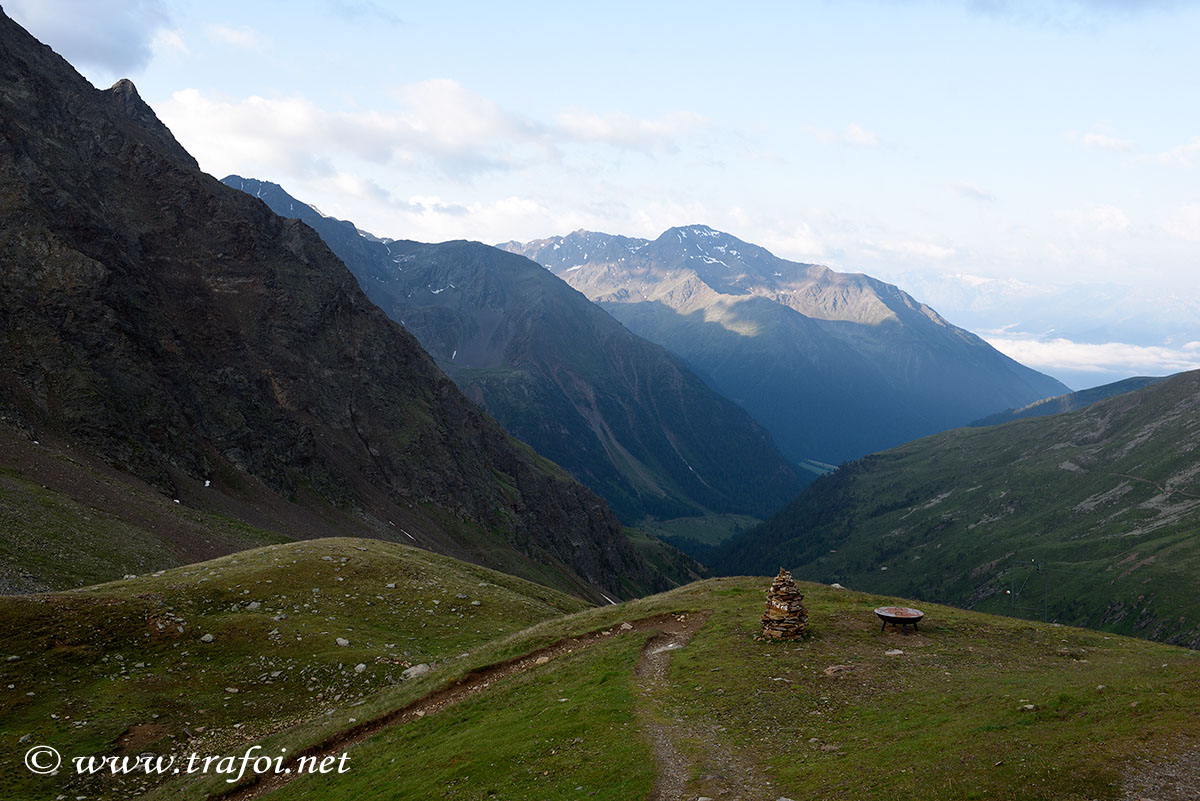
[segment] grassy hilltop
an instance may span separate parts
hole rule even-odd
[[[386,722],[347,742],[348,773],[300,778],[274,790],[272,798],[346,799],[367,798],[647,798],[670,758],[690,798],[729,789],[748,798],[933,799],[1110,799],[1180,762],[1193,765],[1200,736],[1200,657],[1184,649],[1107,634],[918,603],[928,614],[919,634],[880,633],[872,608],[902,599],[805,584],[812,635],[796,644],[755,641],[766,579],[716,578],[629,603],[592,608],[553,590],[415,549],[367,540],[325,540],[274,546],[154,575],[70,592],[0,599],[0,656],[0,697],[6,710],[0,737],[9,754],[22,754],[30,743],[56,745],[65,755],[163,753],[239,754],[254,743],[275,754],[338,739],[377,718]],[[11,762],[0,792],[9,797],[212,798],[232,789],[220,776],[175,777],[154,789],[146,780],[36,778]],[[699,627],[689,642],[671,653],[659,679],[640,671],[660,628],[680,625]],[[421,677],[403,680],[402,671],[421,663],[433,668]]]

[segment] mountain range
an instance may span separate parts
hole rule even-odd
[[[765,524],[730,539],[713,553],[711,563],[730,573],[764,573],[786,564],[808,578],[875,592],[898,594],[995,612],[1031,614],[1057,621],[1200,647],[1200,602],[1194,590],[1200,562],[1197,520],[1200,515],[1200,371],[1193,371],[1097,402],[1078,411],[1019,420],[996,426],[953,430],[857,460],[820,479]]]
[[[1032,417],[1041,417],[1084,408],[1101,400],[1134,391],[1166,379],[1159,377],[1137,376],[1084,390],[1040,400],[1018,409],[1012,409],[994,414],[971,423],[972,427],[994,425]]]
[[[353,273],[369,298],[413,335],[455,382],[508,430],[601,495],[626,524],[715,513],[766,517],[793,497],[806,483],[777,450],[770,437],[743,409],[712,390],[667,350],[635,335],[577,291],[530,260],[492,247],[465,241],[430,244],[380,238],[358,230],[352,223],[328,217],[269,182],[230,176],[223,182],[265,201],[278,215],[297,218],[311,226]]]
[[[48,441],[63,454],[77,452],[209,514],[251,509],[241,520],[250,525],[266,520],[277,536],[292,537],[278,506],[307,521],[308,535],[357,533],[402,540],[540,580],[597,601],[664,586],[625,537],[618,521],[601,499],[506,433],[456,388],[410,334],[368,300],[349,271],[307,225],[275,215],[265,204],[204,174],[127,80],[101,92],[7,17],[0,16],[0,198],[0,416],[31,442]],[[9,542],[4,549],[12,570],[38,584],[37,552]],[[86,508],[90,499],[67,486],[65,497]],[[86,469],[63,459],[60,472]],[[5,538],[24,536],[12,527]]]
[[[486,798],[795,798],[1068,801],[1193,798],[1200,769],[1200,679],[1196,651],[1119,636],[1128,633],[1200,648],[1196,522],[1200,513],[1200,371],[1062,397],[1007,413],[1005,424],[950,430],[850,462],[819,478],[767,522],[711,550],[714,569],[773,573],[783,563],[820,584],[778,576],[766,603],[805,631],[798,640],[763,640],[765,577],[718,577],[648,595],[691,569],[681,554],[621,525],[604,501],[476,406],[470,393],[550,450],[590,431],[594,460],[578,462],[634,514],[765,508],[796,482],[766,433],[658,346],[642,341],[534,262],[475,243],[424,244],[379,239],[295,205],[273,184],[240,183],[311,222],[277,216],[261,199],[205,176],[126,80],[100,92],[0,12],[0,710],[0,739],[25,767],[0,771],[0,797],[17,799]],[[761,370],[790,330],[817,350],[774,353],[790,366],[742,391],[787,390],[784,375],[844,384],[807,386],[833,412],[887,406],[833,391],[915,393],[909,382],[978,380],[996,392],[1038,383],[892,286],[778,261],[709,229],[687,227],[662,244],[607,238],[643,262],[621,291],[648,318],[684,308],[695,333],[759,347],[723,350],[727,377],[742,357]],[[920,630],[880,628],[879,606],[920,606]],[[817,444],[835,421],[812,404],[792,410]],[[889,353],[896,366],[856,378]],[[775,297],[759,272],[777,267]]]
[[[631,330],[677,354],[722,393],[736,401],[771,432],[784,454],[794,460],[833,464],[1069,390],[1062,383],[1011,360],[973,334],[955,326],[896,287],[861,274],[838,273],[821,266],[782,260],[764,249],[702,225],[671,228],[653,241],[584,231],[526,243],[509,242],[499,246],[535,260],[598,303]]]

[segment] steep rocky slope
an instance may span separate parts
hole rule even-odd
[[[324,216],[271,183],[229,175],[224,182],[262,199],[282,216],[299,218],[314,228],[355,275],[368,296],[419,340],[451,378],[510,431],[603,496],[626,523],[635,524],[650,516],[664,519],[718,512],[766,517],[792,498],[805,485],[762,429],[742,408],[714,392],[666,350],[635,335],[579,293],[530,260],[474,242],[430,244],[378,238],[357,230],[351,223]]]
[[[126,80],[98,92],[63,60],[6,17],[0,17],[0,206],[0,413],[35,440],[43,429],[178,498],[189,485],[237,497],[257,487],[328,522],[324,534],[363,528],[558,585],[594,599],[646,588],[653,580],[603,501],[510,437],[457,390],[407,332],[370,303],[348,271],[306,225],[276,216],[264,204],[203,174]]]
[[[824,267],[779,259],[764,249],[702,225],[671,228],[653,241],[579,231],[568,236],[500,246],[538,261],[613,314],[631,330],[679,355],[722,393],[737,401],[768,429],[789,459],[835,463],[978,419],[985,415],[1068,391],[1065,386],[1002,355],[973,334],[955,326],[896,287],[861,274],[838,273]]]

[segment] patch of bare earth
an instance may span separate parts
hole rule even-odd
[[[1195,801],[1200,798],[1200,749],[1194,748],[1167,759],[1139,758],[1131,765],[1124,782],[1122,801]]]
[[[775,800],[779,794],[772,792],[761,771],[753,762],[721,743],[719,729],[711,725],[662,714],[668,682],[667,666],[672,653],[685,646],[704,621],[704,616],[694,613],[677,617],[644,645],[636,671],[641,698],[639,722],[651,743],[656,764],[656,779],[649,801],[681,801],[702,798],[730,801]]]

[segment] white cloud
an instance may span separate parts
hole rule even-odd
[[[1104,134],[1092,132],[1084,135],[1082,142],[1085,147],[1120,152],[1127,152],[1132,150],[1134,146],[1130,141],[1108,136]]]
[[[877,146],[880,142],[878,135],[861,127],[856,123],[850,123],[846,129],[842,136],[844,141],[849,144],[861,146]]]
[[[401,18],[384,5],[368,0],[328,0],[327,5],[330,11],[337,16],[355,23],[365,22],[370,23],[381,22],[391,25],[397,25],[401,23]]]
[[[1126,232],[1130,227],[1130,219],[1122,209],[1112,205],[1099,204],[1084,208],[1067,210],[1056,212],[1055,216],[1071,223],[1076,227],[1100,233]]]
[[[160,28],[155,33],[151,41],[151,49],[154,55],[168,54],[170,53],[187,55],[190,51],[183,38],[181,30]]]
[[[1045,339],[1008,335],[984,336],[993,347],[1014,359],[1033,368],[1049,372],[1066,371],[1101,374],[1107,373],[1160,375],[1188,370],[1200,369],[1200,342],[1191,341],[1181,347],[1145,346],[1116,342],[1095,344],[1075,342],[1064,338]]]
[[[960,181],[947,182],[947,189],[958,196],[980,201],[991,202],[995,201],[995,196],[989,192],[973,184]]]
[[[523,241],[584,228],[595,230],[602,227],[600,219],[577,210],[554,208],[536,199],[515,195],[462,204],[447,200],[435,195],[415,195],[394,205],[394,214],[376,223],[377,227],[354,220],[360,227],[381,235],[406,237],[433,242],[464,238],[474,239],[488,244],[515,239]]]
[[[599,114],[576,110],[561,113],[556,118],[557,125],[565,136],[583,142],[600,142],[620,147],[649,152],[676,151],[679,138],[708,124],[707,118],[693,112],[677,112],[655,119],[640,120],[623,113]]]
[[[909,256],[913,256],[928,260],[944,260],[954,255],[956,250],[927,242],[911,240],[888,242],[877,244],[880,249],[887,252]]]
[[[1190,169],[1200,161],[1200,136],[1195,136],[1187,143],[1179,145],[1152,157],[1156,161],[1162,164],[1177,166]]]
[[[155,111],[207,171],[222,173],[261,170],[261,165],[285,172],[280,178],[337,172],[341,161],[352,158],[370,164],[429,170],[464,180],[485,173],[559,162],[563,147],[599,143],[648,153],[673,150],[680,137],[705,124],[704,118],[689,112],[678,112],[655,119],[637,119],[623,114],[601,115],[580,111],[562,114],[550,125],[510,111],[450,79],[435,79],[401,86],[391,93],[399,107],[381,111],[328,111],[304,97],[225,99],[193,89],[178,91]]]
[[[1183,205],[1165,226],[1168,232],[1182,239],[1192,242],[1200,242],[1200,202]]]
[[[206,33],[209,39],[215,43],[253,50],[261,50],[270,47],[271,39],[250,26],[231,27],[226,25],[212,24],[207,26]]]
[[[1183,4],[1180,0],[1042,0],[1036,3],[1025,0],[967,0],[967,8],[974,12],[996,17],[1006,18],[1023,25],[1063,31],[1080,29],[1087,30],[1098,29],[1120,18],[1125,18],[1167,10]]]
[[[98,68],[108,78],[137,73],[149,62],[158,30],[171,27],[163,0],[7,0],[4,7],[8,14],[37,38],[50,46],[76,66]]]
[[[398,130],[412,147],[442,156],[447,159],[487,166],[498,166],[512,163],[511,157],[503,154],[504,144],[539,144],[543,138],[542,125],[506,110],[495,103],[449,79],[434,79],[401,87],[396,93],[408,109],[392,115],[380,114],[371,115],[387,121]]]
[[[335,172],[334,162],[348,158],[372,164],[412,165],[421,162],[447,174],[464,175],[511,166],[519,159],[516,151],[536,145],[539,135],[535,127],[501,111],[496,105],[450,81],[438,80],[403,87],[397,92],[408,108],[390,112],[329,112],[303,97],[267,98],[254,96],[236,101],[209,96],[195,89],[178,91],[155,111],[206,170],[220,174],[269,168],[284,172],[282,178]]]
[[[804,131],[823,144],[865,147],[875,147],[880,145],[880,138],[877,133],[868,130],[853,121],[840,131],[830,129],[808,128]]]

